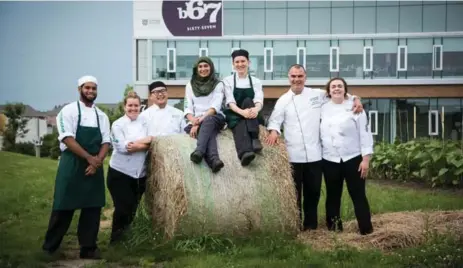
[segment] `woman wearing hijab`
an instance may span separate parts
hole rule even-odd
[[[223,83],[216,77],[214,65],[210,58],[206,57],[200,57],[195,64],[193,68],[193,73],[190,81],[186,86],[185,91],[184,114],[186,118],[189,122],[184,131],[192,137],[197,139],[197,146],[190,156],[191,161],[198,164],[204,159],[214,173],[219,171],[225,164],[220,160],[218,152],[216,137],[219,132],[225,126],[225,117],[221,110],[222,102],[224,96],[223,89]]]

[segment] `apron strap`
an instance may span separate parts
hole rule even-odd
[[[100,128],[100,123],[98,114],[96,109],[96,105],[94,108],[96,116],[97,124],[99,130],[101,131]]]
[[[250,74],[248,74],[250,86],[253,90],[254,89],[253,86],[252,80]]]
[[[81,121],[81,110],[79,101],[77,101],[78,113],[78,119],[76,129],[76,138],[77,140],[78,131],[79,133],[79,128]]]
[[[234,78],[234,86],[233,90],[237,89],[236,88],[236,72],[233,74]]]

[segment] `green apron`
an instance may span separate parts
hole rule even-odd
[[[236,83],[236,72],[234,75],[234,84],[233,93],[236,105],[242,109],[241,105],[246,98],[254,99],[255,94],[251,77],[252,76],[248,75],[250,84],[250,88],[238,88],[237,90]],[[244,117],[227,108],[224,112],[226,118],[227,128],[233,129]],[[263,116],[260,110],[257,117],[259,123],[263,125],[264,123]]]
[[[89,166],[88,162],[75,154],[67,148],[61,155],[56,177],[53,210],[71,210],[92,207],[105,207],[105,201],[104,171],[102,166],[98,168],[95,174],[88,176],[85,175],[85,169]],[[88,127],[80,126],[81,118],[81,111],[79,101],[77,102],[78,110],[78,119],[75,140],[85,151],[92,155],[97,155],[102,145],[102,136],[100,130],[100,126],[98,114],[95,107],[96,119],[97,117],[98,127]]]

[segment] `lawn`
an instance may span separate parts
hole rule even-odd
[[[256,236],[239,239],[227,239],[207,236],[163,243],[152,240],[152,236],[146,228],[146,217],[141,212],[134,227],[132,238],[124,244],[109,248],[108,243],[109,229],[102,229],[99,238],[99,245],[102,251],[104,260],[92,264],[87,267],[152,267],[156,263],[163,267],[332,267],[338,265],[345,267],[408,267],[412,266],[429,267],[455,267],[463,265],[463,243],[447,237],[435,237],[419,247],[406,249],[400,249],[385,253],[378,250],[357,250],[352,248],[342,247],[329,251],[318,251],[293,239],[276,236]],[[37,158],[0,151],[0,206],[3,210],[0,214],[0,267],[38,267],[56,259],[44,255],[41,251],[41,245],[46,230],[50,212],[57,161]],[[463,209],[462,193],[451,193],[442,191],[418,189],[382,184],[369,181],[367,191],[373,214],[400,211],[423,210],[452,210]],[[78,212],[76,213],[73,224],[63,242],[62,250],[66,252],[77,252],[76,225]],[[346,191],[343,197],[343,215],[345,219],[354,219],[354,211]],[[320,205],[320,224],[323,225],[324,211],[324,193]],[[106,209],[110,209],[112,205],[111,197],[108,193]],[[67,253],[67,258],[73,257],[68,255],[77,253]]]

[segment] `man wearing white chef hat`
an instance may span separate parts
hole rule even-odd
[[[93,259],[101,258],[96,245],[99,228],[101,208],[105,206],[105,192],[103,162],[108,151],[110,140],[110,123],[107,115],[95,106],[94,102],[97,96],[98,80],[92,76],[83,76],[78,81],[78,90],[80,99],[64,106],[57,117],[58,138],[60,142],[61,155],[56,177],[53,206],[48,228],[42,249],[51,254],[57,250],[69,227],[76,209],[81,209],[78,228],[78,239],[80,246],[80,258]]]

